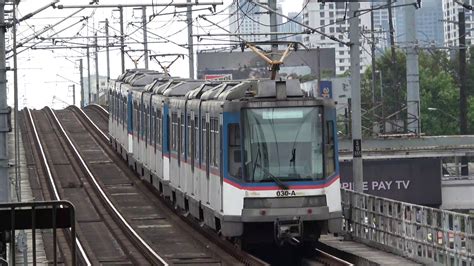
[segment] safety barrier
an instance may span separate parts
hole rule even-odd
[[[16,265],[15,242],[16,230],[31,230],[32,244],[33,265],[37,265],[36,256],[36,230],[52,229],[53,255],[53,265],[57,265],[58,261],[57,246],[57,229],[66,228],[70,228],[70,239],[74,239],[76,233],[75,226],[75,212],[74,207],[69,201],[48,201],[44,202],[31,202],[9,203],[0,203],[0,266],[7,262],[6,246],[8,242],[11,254],[9,255],[11,265]],[[76,249],[75,245],[71,245],[71,264],[76,266]]]
[[[344,231],[353,239],[379,249],[386,250],[422,263],[429,264],[458,265],[474,265],[474,216],[421,206],[342,189],[342,201],[344,220]]]

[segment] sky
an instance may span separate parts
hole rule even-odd
[[[83,57],[84,67],[84,74],[87,75],[87,67],[84,49],[33,50],[20,47],[18,56],[19,104],[20,109],[26,106],[30,108],[40,109],[47,105],[57,109],[63,108],[72,103],[72,85],[76,83],[76,105],[79,105],[79,59]],[[21,23],[18,27],[17,42],[22,44],[27,38],[39,33],[46,27],[54,24],[63,19],[68,19],[56,27],[54,31],[48,31],[40,36],[47,37],[53,34],[64,37],[69,36],[92,36],[97,29],[100,35],[105,35],[103,22],[107,17],[110,22],[111,29],[109,33],[119,35],[119,25],[118,12],[108,9],[87,9],[76,14],[76,9],[57,9],[50,8]],[[153,11],[149,7],[147,16],[153,13],[163,14],[178,11],[177,15],[164,15],[156,17],[148,26],[149,33],[148,42],[162,42],[154,34],[166,37],[171,42],[148,44],[152,54],[173,53],[187,53],[187,50],[177,45],[187,43],[187,33],[185,20],[185,13],[179,13],[182,9],[155,7]],[[141,11],[126,8],[124,12],[126,33],[135,32],[141,21]],[[21,0],[18,10],[19,18],[52,2],[52,0]],[[229,23],[225,21],[229,13],[226,8],[231,4],[232,0],[224,0],[222,5],[217,5],[216,12],[221,14],[206,17],[212,21],[216,22],[225,27]],[[170,71],[173,76],[188,77],[188,58],[180,59],[171,67]],[[120,60],[120,51],[116,48],[111,48],[111,79],[117,77],[121,73]],[[202,20],[198,20],[194,28],[194,34],[210,31],[214,33],[224,33],[224,31]],[[302,0],[280,1],[284,13],[301,11],[302,6]],[[99,75],[106,76],[106,62],[105,49],[99,49]],[[13,106],[13,74],[8,72],[8,104]],[[151,3],[169,3],[168,0],[121,0],[120,4]],[[49,39],[39,43],[39,38],[27,43],[25,47],[35,44],[37,48],[52,46],[53,42]],[[87,5],[91,0],[61,0],[59,4],[68,5]],[[211,48],[209,41],[198,42],[195,38],[195,50],[207,48]],[[130,37],[138,41],[142,41],[142,31],[140,29]],[[11,32],[7,32],[7,51],[12,47]],[[143,49],[142,45],[127,44],[126,50],[131,49]],[[84,39],[69,40],[71,45],[80,45],[84,43]],[[134,64],[130,58],[126,55],[126,68],[133,68]],[[202,14],[211,15],[210,10],[194,12],[194,18]],[[91,57],[91,76],[95,75],[95,60]],[[100,0],[100,4],[116,4],[117,0]],[[161,70],[157,63],[150,61],[150,69]],[[130,56],[135,60],[143,53],[137,52],[130,52]],[[79,22],[83,17],[91,17],[85,22]],[[143,59],[139,61],[138,67],[144,67]],[[6,65],[13,67],[12,59]],[[186,2],[184,0],[175,0],[174,3]],[[98,45],[105,44],[105,40],[100,40]],[[219,0],[207,0],[207,2],[219,2]],[[110,42],[118,42],[117,38]]]

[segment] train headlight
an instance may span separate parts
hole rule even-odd
[[[324,196],[310,196],[305,198],[305,205],[303,206],[307,207],[326,206],[327,204],[326,200],[326,196],[322,195]]]
[[[244,201],[244,207],[247,208],[254,209],[263,208],[267,208],[271,207],[271,205],[269,201],[267,199],[263,198],[245,198]]]

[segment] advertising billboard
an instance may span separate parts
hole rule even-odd
[[[410,203],[436,207],[440,206],[442,202],[441,193],[441,183],[442,167],[440,158],[410,158],[408,159],[370,160],[364,160],[363,165],[364,184],[363,185],[365,193]],[[352,161],[344,161],[340,163],[341,187],[349,189],[353,189]]]
[[[231,52],[218,52],[202,51],[197,53],[197,70],[198,78],[203,79],[207,76],[212,75],[228,75],[235,79],[243,79],[270,78],[269,64],[252,51],[235,51]],[[284,61],[280,68],[279,77],[284,79],[295,78],[307,75],[316,75],[318,72],[318,67],[321,66],[321,72],[331,76],[335,76],[335,52],[334,48],[320,48],[320,60],[318,64],[318,54],[316,49],[303,49],[296,51],[292,51],[288,57]],[[279,51],[279,55],[276,55],[275,59],[278,59],[284,51]]]

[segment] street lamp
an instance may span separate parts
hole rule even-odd
[[[443,114],[447,116],[448,117],[452,118],[454,121],[459,122],[459,118],[455,117],[455,116],[443,111],[437,108],[433,107],[428,107],[427,110],[430,111],[438,111]]]

